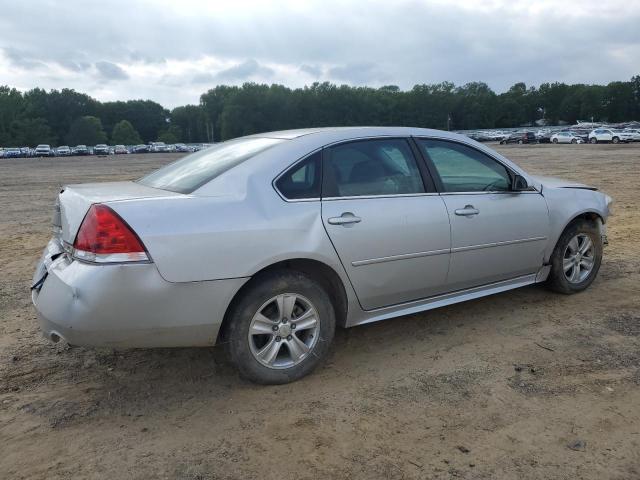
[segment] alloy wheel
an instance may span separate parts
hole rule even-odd
[[[319,335],[320,319],[316,309],[310,301],[302,295],[291,293],[284,293],[271,298],[260,307],[253,317],[249,326],[248,339],[251,351],[255,359],[266,367],[276,369],[284,369],[292,367],[303,361],[310,353],[317,342]]]
[[[593,243],[590,237],[586,234],[580,233],[573,237],[568,243],[563,256],[563,269],[566,279],[571,283],[575,284],[580,283],[587,279],[593,269],[595,263],[594,252],[595,252]]]

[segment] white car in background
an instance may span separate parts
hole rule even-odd
[[[601,142],[610,142],[616,144],[622,142],[628,142],[633,141],[633,134],[629,132],[625,132],[621,130],[612,129],[606,128],[600,128],[592,131],[589,135],[589,143],[594,144]]]
[[[584,143],[584,140],[579,136],[572,132],[559,132],[554,134],[550,138],[551,142],[555,144],[560,143],[564,143],[575,144]]]
[[[630,134],[632,139],[631,141],[640,141],[640,129],[624,129],[623,133],[628,134]]]

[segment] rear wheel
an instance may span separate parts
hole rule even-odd
[[[548,280],[548,284],[551,289],[560,293],[569,294],[576,293],[584,290],[594,281],[600,267],[602,258],[602,242],[599,230],[594,223],[579,219],[567,227],[558,241],[551,257],[551,270]]]
[[[257,277],[232,309],[225,334],[231,359],[243,377],[254,382],[264,384],[280,384],[295,381],[310,373],[326,358],[335,330],[335,314],[330,300],[323,288],[312,279],[298,272],[282,270]]]

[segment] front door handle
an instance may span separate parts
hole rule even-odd
[[[344,212],[338,217],[332,217],[328,218],[328,223],[332,225],[346,225],[353,224],[361,222],[361,218],[356,216],[351,212]]]
[[[474,207],[472,206],[474,205],[467,205],[462,209],[457,209],[455,210],[455,214],[459,216],[470,216],[477,215],[479,214],[479,210]]]

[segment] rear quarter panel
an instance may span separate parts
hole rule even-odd
[[[112,208],[125,219],[141,238],[163,278],[171,282],[189,282],[246,277],[251,276],[263,268],[282,260],[297,258],[306,258],[320,261],[332,267],[344,280],[346,276],[322,225],[320,202],[284,202],[273,189],[266,192],[253,189],[251,194],[234,196],[204,197],[197,196],[169,198],[147,199],[108,203]]]

